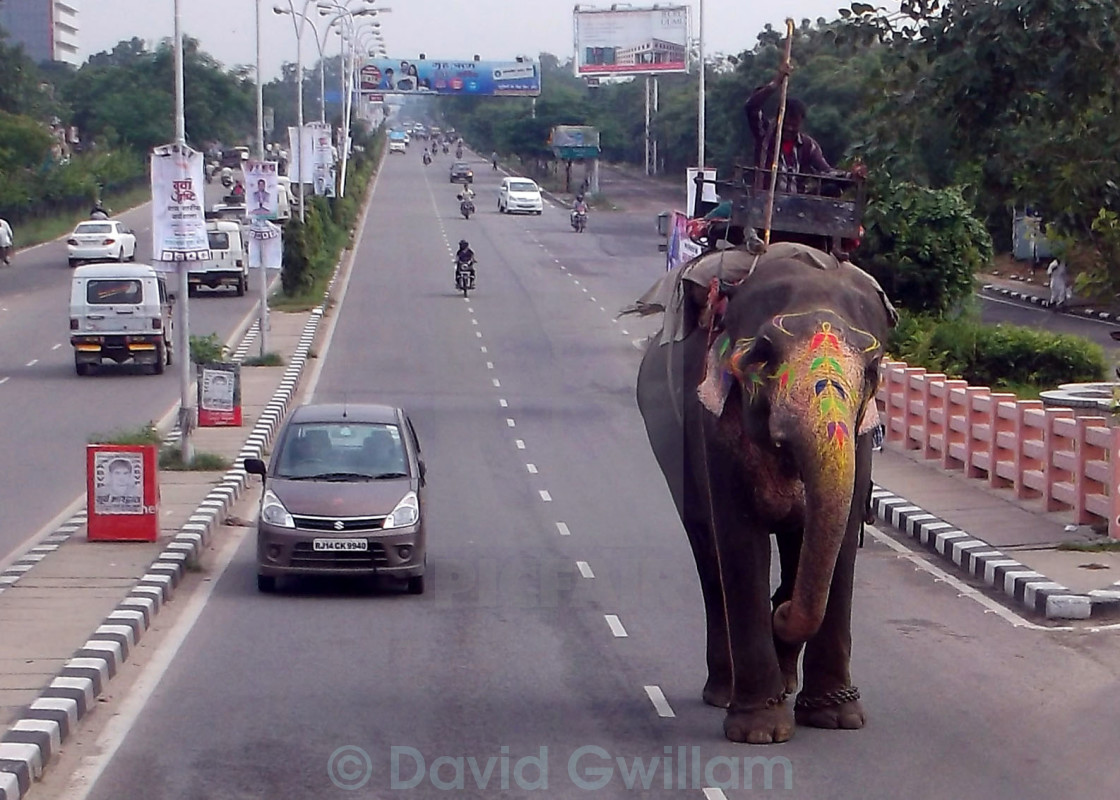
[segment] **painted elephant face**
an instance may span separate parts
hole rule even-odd
[[[873,428],[876,418],[872,398],[878,384],[878,367],[883,345],[875,335],[848,322],[835,311],[821,309],[775,315],[748,336],[729,329],[715,344],[709,354],[707,378],[699,396],[712,412],[721,414],[723,401],[735,382],[741,390],[744,430],[758,438],[768,437],[777,445],[808,432],[815,445],[824,449],[821,454],[849,452],[855,436]]]

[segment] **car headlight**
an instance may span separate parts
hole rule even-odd
[[[284,528],[295,528],[294,520],[280,500],[272,490],[266,490],[262,498],[261,510],[260,515],[262,520],[271,525]]]
[[[418,498],[415,492],[409,491],[401,500],[394,509],[386,518],[383,524],[384,529],[407,527],[416,524],[419,519],[419,509]]]

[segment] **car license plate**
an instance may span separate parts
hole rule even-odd
[[[313,539],[313,551],[368,551],[368,541],[364,539]]]

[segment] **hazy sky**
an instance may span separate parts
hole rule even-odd
[[[376,5],[387,10],[380,19],[389,57],[409,59],[424,51],[430,59],[459,59],[478,54],[485,60],[505,60],[519,54],[536,55],[544,50],[564,58],[572,55],[572,0],[377,0]],[[780,28],[785,17],[833,20],[845,0],[705,0],[704,36],[706,52],[737,53],[752,46],[766,22]],[[152,43],[173,34],[173,0],[80,0],[80,37],[83,57],[110,48],[120,40],[138,36]],[[255,0],[181,0],[184,32],[200,40],[203,49],[228,66],[255,63]],[[291,17],[277,15],[271,10],[278,1],[287,8],[288,0],[262,0],[262,58],[265,77],[275,77],[282,63],[296,60],[296,43]],[[304,39],[304,60],[310,66],[318,57],[309,30]],[[696,36],[699,0],[691,0],[693,29]],[[332,36],[326,50],[328,56],[338,52],[338,39]],[[648,7],[654,3],[635,0],[634,7]],[[610,2],[583,3],[606,9]],[[293,0],[296,9],[302,10],[304,0]],[[315,0],[310,1],[309,10],[314,14]]]

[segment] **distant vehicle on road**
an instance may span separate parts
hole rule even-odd
[[[460,161],[456,161],[450,166],[449,179],[449,183],[473,183],[473,170],[466,162]]]
[[[134,260],[136,253],[136,236],[123,221],[108,219],[86,221],[78,224],[67,240],[68,263],[71,269],[83,263],[102,261],[116,261],[120,262]]]
[[[275,591],[279,577],[301,575],[362,576],[385,575],[406,580],[409,593],[420,594],[424,591],[426,548],[424,501],[425,469],[413,424],[402,408],[370,404],[313,404],[297,407],[282,430],[268,466],[260,459],[246,459],[244,469],[265,479],[258,521],[257,550],[257,588],[263,592]]]
[[[213,289],[225,287],[232,288],[237,296],[244,296],[248,287],[248,268],[246,246],[241,222],[224,219],[208,221],[206,226],[212,258],[207,261],[193,262],[188,269],[188,289],[192,296],[203,286]]]
[[[539,215],[543,213],[543,201],[539,186],[530,179],[522,177],[507,177],[502,180],[499,190],[498,209],[499,213],[529,212]]]

